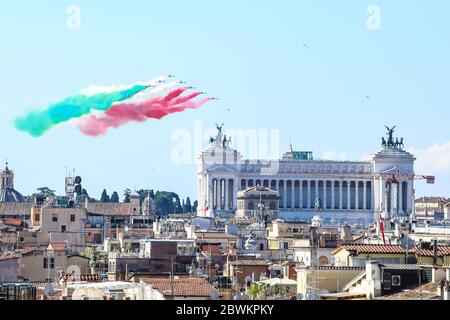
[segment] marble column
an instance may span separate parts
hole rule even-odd
[[[311,180],[307,180],[307,209],[310,209],[311,205],[310,201],[311,199]]]
[[[398,190],[398,209],[399,213],[403,213],[404,212],[403,209],[403,181],[399,181]]]
[[[355,209],[358,210],[359,208],[359,181],[355,181]]]
[[[386,182],[380,176],[380,211],[384,213],[385,213],[387,208],[386,197]]]
[[[295,180],[291,180],[291,209],[295,209]]]
[[[351,209],[351,181],[347,181],[347,209]]]
[[[319,181],[317,180],[315,180],[315,193],[314,202],[319,196]]]
[[[335,208],[335,180],[332,180],[331,183],[331,209],[334,210]]]
[[[302,209],[303,207],[303,195],[302,190],[303,182],[301,179],[299,182],[299,209]]]
[[[326,179],[323,183],[323,199],[324,197],[323,204],[323,208],[326,209],[327,209],[327,182]]]
[[[339,209],[342,210],[343,208],[343,181],[339,181]]]
[[[366,210],[367,210],[367,181],[363,181],[364,185],[363,186],[363,209]]]
[[[224,179],[223,192],[224,190],[224,210],[228,210],[228,179]]]
[[[407,213],[410,214],[412,213],[413,199],[413,182],[412,180],[408,180],[407,183]]]

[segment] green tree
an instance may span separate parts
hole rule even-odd
[[[176,207],[175,209],[176,213],[180,214],[183,213],[183,206],[182,206],[179,198],[177,194],[174,198],[175,198],[175,207]]]
[[[107,193],[106,189],[104,189],[101,195],[100,201],[103,203],[107,203],[110,202],[110,198],[108,194]]]
[[[132,190],[128,188],[124,190],[124,201],[122,202],[127,203],[131,202],[130,201],[130,195],[132,194]]]
[[[198,200],[195,200],[192,207],[192,212],[196,212],[198,207]]]
[[[183,210],[187,213],[192,213],[192,208],[191,201],[189,197],[187,197],[185,205],[185,210]]]
[[[255,284],[257,283],[252,283],[250,287],[247,291],[248,296],[252,299],[255,299],[259,297],[263,291],[263,286],[261,285]]]
[[[181,206],[182,208],[183,213],[184,213],[188,212],[186,210],[185,200],[183,198]]]
[[[83,195],[89,198],[89,195],[86,189],[83,188],[81,192],[81,195]]]
[[[110,201],[110,202],[115,203],[119,203],[120,199],[119,201],[119,196],[117,192],[115,191],[114,191],[111,196]]]
[[[50,188],[46,187],[42,187],[35,189],[38,191],[31,195],[31,197],[33,200],[37,197],[42,197],[55,196],[55,190],[51,190]]]

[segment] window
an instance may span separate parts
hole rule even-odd
[[[260,243],[259,248],[260,251],[263,251],[264,249],[264,244],[262,243]]]
[[[284,242],[283,245],[283,249],[285,250],[289,249],[289,245],[288,242]]]
[[[44,258],[43,261],[43,268],[48,269],[48,268],[53,269],[54,267],[54,258],[50,258],[50,261],[49,260],[49,258]],[[50,262],[49,265],[48,266],[48,262]]]
[[[34,216],[34,220],[37,221],[41,220],[40,219],[40,215],[39,214],[35,214]]]
[[[75,222],[75,215],[73,214],[71,215],[70,216],[70,222]]]
[[[66,227],[67,226],[63,225],[61,227],[61,232],[66,232]]]
[[[58,217],[57,216],[53,216],[52,218],[52,222],[58,222]]]

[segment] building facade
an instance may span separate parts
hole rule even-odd
[[[198,216],[211,217],[235,213],[237,209],[237,195],[239,191],[258,186],[278,191],[280,198],[279,203],[280,215],[299,214],[306,218],[312,218],[319,199],[325,217],[348,220],[371,221],[382,211],[385,217],[410,215],[413,210],[414,168],[415,157],[403,149],[403,139],[394,141],[393,128],[388,131],[388,141],[383,137],[381,149],[367,161],[340,161],[314,160],[311,152],[299,152],[291,150],[284,155],[281,160],[243,160],[239,151],[233,149],[219,127],[217,136],[210,139],[210,145],[197,157],[198,171],[198,197],[199,201]]]

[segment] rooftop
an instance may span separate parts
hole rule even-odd
[[[332,252],[333,255],[337,253],[342,250],[353,251],[357,254],[372,253],[376,254],[377,253],[400,254],[406,253],[406,250],[400,245],[388,245],[368,244],[350,244],[346,245],[343,245],[338,248]]]
[[[238,260],[234,261],[233,260],[230,264],[233,266],[269,266],[269,262],[265,260],[251,259],[244,259],[242,260],[238,258]]]
[[[385,300],[440,300],[440,298],[437,294],[437,290],[439,286],[438,282],[433,283],[429,283],[416,287],[412,289],[407,289],[397,293],[383,296],[376,299]]]
[[[216,290],[203,278],[180,278],[171,280],[170,278],[139,277],[140,282],[152,286],[152,288],[162,293],[163,295],[168,296],[172,296],[172,284],[173,286],[173,295],[180,297],[210,297],[212,292]]]
[[[34,203],[30,202],[0,202],[0,216],[5,215],[15,215],[19,216],[21,215],[25,215],[29,216],[31,213],[31,209],[34,205]]]
[[[87,202],[86,207],[88,213],[92,214],[112,216],[128,216],[132,214],[132,205],[129,203],[99,203]]]
[[[432,247],[431,249],[423,249],[418,246],[416,246],[411,249],[410,250],[411,253],[414,253],[421,256],[426,256],[431,257],[434,255]],[[437,248],[437,256],[440,257],[446,256],[450,255],[450,246],[446,246],[438,245]]]

